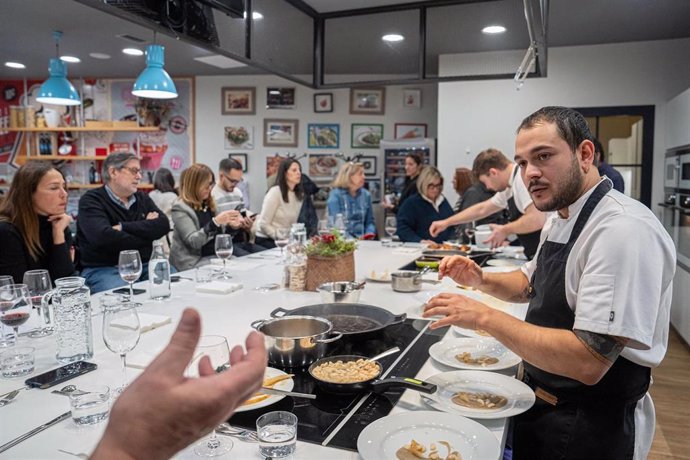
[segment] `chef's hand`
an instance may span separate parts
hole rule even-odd
[[[446,276],[454,280],[456,283],[471,287],[478,287],[483,282],[483,274],[482,270],[475,262],[468,258],[463,256],[449,256],[442,259],[439,265],[438,274],[439,280]]]
[[[489,244],[493,248],[501,246],[508,236],[510,232],[506,230],[504,225],[494,224],[489,224],[492,231],[492,233],[489,238],[484,241],[484,243]]]
[[[438,220],[440,221],[435,221],[430,225],[429,230],[431,237],[435,237],[442,232],[448,227],[448,225],[445,220]]]
[[[201,328],[200,316],[194,309],[186,309],[168,345],[149,366],[120,396],[112,408],[107,428],[93,455],[91,460],[129,458],[166,459],[209,432],[218,424],[228,419],[238,405],[249,397],[261,386],[266,365],[267,357],[262,334],[255,332],[250,333],[246,340],[246,354],[240,345],[234,347],[230,355],[230,369],[221,373],[216,373],[208,357],[203,357],[199,363],[199,378],[186,378],[184,372],[192,358],[199,339]]]
[[[235,229],[239,228],[242,224],[242,217],[239,211],[235,210],[227,210],[229,211],[224,211],[216,215],[215,219],[218,225],[228,225],[232,228]]]
[[[482,316],[488,312],[490,308],[484,304],[460,294],[440,293],[425,303],[423,317],[444,316],[444,318],[436,321],[430,325],[431,330],[450,325],[454,325],[473,330],[481,328],[478,325]]]

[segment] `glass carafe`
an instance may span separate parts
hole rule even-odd
[[[80,277],[66,277],[55,280],[56,288],[43,297],[44,309],[51,300],[57,341],[56,359],[61,363],[66,363],[93,358],[93,340],[90,299],[90,290],[85,284],[85,279]]]

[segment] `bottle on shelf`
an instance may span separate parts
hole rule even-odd
[[[165,254],[162,241],[158,240],[153,242],[153,251],[149,263],[149,293],[151,298],[155,300],[164,300],[171,297],[171,287],[170,264]]]
[[[98,173],[95,166],[94,162],[91,162],[90,164],[88,176],[90,185],[91,184],[97,184],[99,180]]]

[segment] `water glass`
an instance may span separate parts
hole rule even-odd
[[[318,224],[317,229],[319,236],[322,236],[331,233],[328,220],[319,220]]]
[[[204,266],[196,268],[195,273],[196,284],[203,284],[212,282],[217,273],[216,269],[210,266]]]
[[[139,279],[142,273],[143,268],[139,250],[126,250],[120,252],[119,255],[118,269],[121,277],[125,282],[129,283],[130,295],[130,299],[133,299],[134,294],[133,291],[133,283]]]
[[[49,305],[49,302],[43,302],[44,295],[51,291],[52,287],[51,279],[48,270],[42,269],[26,271],[23,276],[23,283],[27,285],[32,306],[36,309],[39,314],[39,318],[43,316],[43,321],[46,326],[37,328],[27,335],[32,338],[40,338],[52,334],[53,330]]]
[[[24,284],[10,284],[0,288],[0,322],[5,325],[13,328],[15,333],[16,343],[19,343],[19,327],[28,321],[31,311],[31,305],[28,287]]]
[[[109,386],[99,385],[93,386],[80,386],[79,392],[70,393],[69,396],[72,418],[75,424],[81,426],[90,425],[94,425],[108,418],[110,407],[110,391]]]
[[[259,417],[256,422],[260,453],[262,457],[278,458],[285,457],[294,453],[296,446],[296,440],[298,419],[294,414],[284,411],[273,411],[265,414]]]
[[[397,230],[397,220],[395,216],[389,216],[385,218],[384,229],[386,233],[390,237],[392,238],[395,234]]]
[[[34,355],[35,349],[32,347],[17,347],[0,354],[0,371],[3,378],[13,378],[28,375],[34,371]]]
[[[286,228],[276,228],[276,236],[274,242],[276,246],[280,248],[281,252],[281,259],[285,260],[284,259],[284,247],[288,246],[290,234],[290,229]]]

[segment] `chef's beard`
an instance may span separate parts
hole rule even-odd
[[[570,167],[567,172],[566,176],[560,183],[560,187],[554,190],[554,194],[552,198],[545,203],[540,204],[534,203],[536,208],[540,211],[545,212],[555,211],[566,208],[573,203],[579,198],[584,182],[584,177],[581,172],[579,164],[575,155],[573,155]],[[542,184],[537,180],[530,182],[530,186]]]

